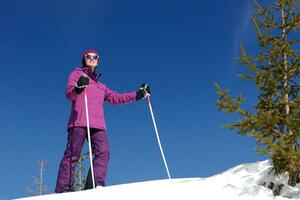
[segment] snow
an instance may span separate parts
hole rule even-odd
[[[91,200],[96,199],[114,200],[119,199],[142,200],[165,199],[174,199],[197,200],[201,199],[218,200],[222,199],[229,200],[275,200],[300,199],[300,185],[296,185],[294,188],[287,185],[287,179],[284,175],[279,177],[274,176],[270,171],[272,167],[272,162],[268,160],[247,164],[239,165],[224,172],[208,178],[184,178],[160,180],[156,180],[110,186],[84,191],[59,194],[53,194],[24,198],[21,199],[26,200],[78,200],[87,199]],[[281,196],[274,196],[272,190],[262,185],[264,184],[269,186],[270,182],[272,182],[276,185],[282,184],[284,185]]]

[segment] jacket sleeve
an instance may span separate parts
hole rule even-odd
[[[105,86],[105,95],[104,100],[110,103],[110,104],[117,105],[121,104],[130,103],[136,101],[136,91],[135,91],[128,93],[119,93],[115,91],[111,90]]]
[[[72,72],[69,76],[66,90],[66,98],[71,101],[77,100],[76,99],[79,95],[79,94],[75,92],[75,87],[77,86],[77,82],[81,75],[80,72],[76,71]]]

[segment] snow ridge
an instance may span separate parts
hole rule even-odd
[[[156,180],[134,183],[115,185],[97,189],[85,191],[59,194],[54,194],[25,198],[22,200],[56,200],[99,199],[111,200],[122,199],[134,200],[173,199],[198,200],[200,199],[211,200],[275,200],[300,199],[300,186],[293,187],[287,186],[287,179],[284,175],[276,178],[271,171],[272,167],[272,162],[268,160],[247,164],[242,164],[232,168],[224,172],[208,178],[182,178],[166,180]],[[274,196],[272,190],[264,186],[270,186],[271,183],[275,185],[283,185],[282,189],[281,196]]]

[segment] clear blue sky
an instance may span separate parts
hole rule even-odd
[[[45,171],[45,184],[51,194],[54,190],[58,168],[65,148],[67,135],[66,126],[70,112],[70,104],[65,97],[65,89],[68,75],[73,69],[81,64],[81,55],[84,50],[94,48],[101,53],[102,65],[98,70],[104,73],[101,79],[109,88],[121,92],[128,92],[138,89],[141,83],[147,82],[151,85],[153,106],[160,135],[171,173],[174,178],[187,177],[205,177],[218,173],[238,164],[266,159],[266,157],[258,156],[254,150],[255,144],[254,139],[240,136],[234,132],[220,127],[226,123],[233,122],[236,117],[217,111],[216,105],[217,95],[213,83],[218,82],[222,87],[230,88],[233,96],[242,91],[247,100],[244,107],[251,109],[257,94],[255,87],[251,82],[242,81],[235,76],[245,69],[233,59],[239,55],[239,44],[243,43],[249,52],[255,52],[257,47],[255,32],[250,21],[253,7],[250,0],[241,1],[233,0],[189,0],[148,1],[142,0],[113,1],[103,0],[55,0],[43,1],[37,0],[23,1],[11,0],[1,2],[0,12],[1,106],[0,123],[1,136],[0,195],[1,200],[27,196],[25,187],[33,187],[31,177],[39,175],[37,161],[43,159],[48,161]],[[107,185],[167,178],[157,143],[148,107],[145,101],[121,106],[104,105],[111,149],[111,153],[107,181]],[[88,148],[86,143],[84,153]]]

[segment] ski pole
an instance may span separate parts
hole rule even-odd
[[[89,146],[89,155],[90,159],[91,173],[92,177],[93,189],[95,189],[95,181],[94,176],[93,161],[93,157],[91,143],[90,127],[89,124],[88,104],[87,93],[87,89],[86,86],[84,90],[85,104],[86,117],[87,125],[87,131]]]
[[[151,103],[150,98],[150,94],[148,93],[146,93],[146,97],[149,107],[152,118],[153,123],[156,135],[160,150],[163,160],[167,174],[169,179],[171,179],[170,173],[169,170],[166,159],[164,153],[160,140],[159,134],[157,128],[156,123],[153,112]]]

